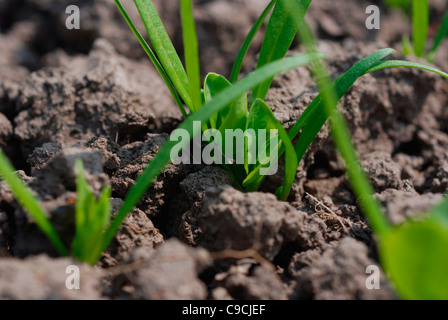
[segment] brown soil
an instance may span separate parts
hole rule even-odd
[[[287,202],[279,202],[269,191],[281,181],[281,175],[269,177],[259,192],[244,194],[232,187],[230,177],[220,167],[197,165],[168,165],[128,218],[96,267],[81,266],[83,291],[65,290],[65,268],[75,261],[59,258],[53,247],[15,200],[4,183],[0,181],[0,299],[394,299],[399,297],[383,273],[380,290],[368,290],[365,285],[367,265],[379,265],[374,237],[352,193],[341,162],[332,144],[329,129],[325,125],[299,165],[293,190]],[[0,144],[18,170],[19,176],[35,191],[64,242],[70,244],[74,234],[74,207],[71,200],[75,198],[74,159],[82,157],[91,187],[98,194],[104,185],[112,185],[114,209],[118,208],[132,185],[182,118],[163,83],[123,21],[113,2],[108,0],[80,0],[82,29],[70,32],[64,27],[66,2],[58,0],[0,0]],[[363,76],[341,101],[340,106],[348,120],[360,158],[391,223],[399,223],[426,210],[441,200],[442,194],[448,191],[448,88],[445,81],[434,75],[418,70],[394,69]],[[320,37],[319,49],[325,53],[333,78],[339,76],[358,60],[378,49],[387,47],[400,48],[401,35],[409,33],[409,23],[401,12],[382,9],[382,30],[369,32],[364,26],[366,5],[383,3],[379,1],[335,0],[313,0],[307,19]],[[211,71],[228,75],[238,48],[268,0],[196,0],[196,14],[201,50],[202,72]],[[276,77],[267,99],[277,118],[289,130],[318,92],[308,69],[300,68]],[[155,1],[175,45],[181,53],[182,41],[176,0]],[[448,70],[448,46],[445,41],[436,60],[437,67]],[[433,1],[432,15],[436,20],[447,4],[442,1]],[[254,57],[263,37],[258,37],[248,57]],[[245,61],[244,70],[249,71],[254,65],[254,58]],[[135,8],[130,15],[138,21]],[[290,55],[301,49],[296,44]]]

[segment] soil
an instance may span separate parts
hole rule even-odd
[[[228,174],[220,167],[200,165],[168,165],[123,224],[114,240],[95,267],[80,265],[82,291],[65,289],[66,267],[77,262],[60,257],[32,220],[20,207],[5,184],[0,181],[0,299],[385,299],[400,299],[383,272],[380,290],[368,290],[365,286],[367,265],[379,265],[375,238],[358,206],[344,172],[344,168],[325,125],[300,163],[291,195],[287,202],[279,202],[270,192],[282,179],[281,174],[269,177],[259,192],[243,193],[234,188]],[[64,243],[70,245],[74,234],[74,200],[76,196],[74,159],[82,157],[91,189],[98,194],[104,185],[112,185],[113,208],[117,211],[132,184],[183,119],[164,84],[125,24],[113,2],[108,0],[80,0],[81,30],[65,29],[65,2],[58,0],[0,0],[0,144],[17,169],[17,173],[35,192]],[[398,224],[425,211],[439,202],[448,190],[448,87],[445,80],[420,70],[393,69],[363,76],[341,100],[340,107],[347,119],[363,166],[391,223]],[[353,0],[313,0],[308,16],[309,23],[319,36],[319,50],[324,52],[333,78],[338,77],[357,61],[376,50],[387,47],[399,49],[402,35],[410,32],[409,21],[401,11],[385,9],[381,1]],[[201,50],[202,74],[211,71],[228,76],[239,46],[268,0],[197,0],[194,5]],[[276,77],[266,100],[286,129],[290,128],[318,93],[308,68],[300,68]],[[177,0],[155,0],[156,5],[178,51],[183,53]],[[370,3],[382,8],[382,28],[376,32],[365,29],[365,9]],[[243,67],[244,73],[253,69],[257,51],[264,39],[258,36]],[[448,43],[444,41],[434,65],[448,71]],[[446,1],[432,1],[431,16],[437,22],[446,7]],[[131,1],[124,1],[134,20],[140,21]],[[300,52],[300,46],[295,43],[289,55]],[[398,50],[394,58],[401,58]]]

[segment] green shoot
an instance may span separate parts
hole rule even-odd
[[[109,187],[105,187],[97,202],[84,177],[82,161],[79,158],[76,162],[77,184],[77,196],[75,222],[76,230],[72,245],[72,254],[78,261],[88,263],[93,266],[99,259],[103,253],[105,231],[109,224],[111,213],[111,202],[110,204],[111,191]],[[35,221],[37,225],[47,237],[58,251],[61,256],[68,256],[69,252],[62,242],[38,201],[34,196],[31,190],[15,175],[13,166],[0,149],[0,175],[4,178],[17,200]]]
[[[191,115],[178,127],[187,131],[192,139],[195,135],[193,133],[193,121],[206,122],[216,114],[233,103],[252,88],[278,74],[297,67],[305,65],[324,56],[319,53],[305,54],[297,56],[285,58],[271,63],[258,69],[241,80],[234,85],[217,94],[210,102],[204,104],[201,109]],[[171,159],[171,149],[180,143],[182,148],[189,142],[185,141],[179,142],[168,140],[162,147],[154,158],[133,185],[117,215],[113,221],[107,233],[106,239],[106,243],[111,241],[129,212],[133,209],[153,181],[168,163]]]
[[[191,0],[181,0],[180,4],[182,21],[183,39],[185,51],[185,58],[188,78],[190,85],[190,90],[193,101],[192,110],[195,111],[201,107],[202,101],[201,95],[200,74],[198,44],[194,20],[193,17],[192,4]]]
[[[386,4],[391,7],[399,7],[406,12],[410,6],[412,9],[412,27],[413,31],[412,38],[412,43],[407,35],[403,36],[402,42],[403,52],[404,55],[413,54],[419,57],[425,57],[427,61],[433,63],[436,57],[437,51],[445,37],[448,35],[448,9],[445,13],[443,17],[438,31],[436,36],[433,40],[433,44],[430,50],[427,50],[426,46],[428,37],[429,23],[430,25],[429,16],[429,5],[428,0],[387,0]]]
[[[194,122],[201,122],[202,131],[215,130],[223,133],[227,130],[252,130],[256,136],[244,137],[244,144],[220,154],[226,161],[224,167],[233,178],[236,186],[245,191],[258,191],[265,178],[261,171],[269,168],[265,160],[272,156],[276,161],[285,154],[285,172],[283,184],[278,188],[276,194],[279,199],[286,200],[293,184],[298,164],[323,125],[330,118],[332,133],[337,148],[346,162],[346,169],[355,194],[373,229],[380,236],[380,252],[387,271],[404,297],[446,297],[446,291],[425,287],[425,281],[416,282],[411,277],[416,275],[402,270],[407,266],[402,262],[429,270],[425,278],[429,284],[434,283],[434,275],[440,276],[446,264],[446,253],[441,251],[447,244],[448,219],[446,213],[447,205],[436,208],[425,222],[410,222],[409,226],[391,227],[373,196],[373,190],[359,163],[346,122],[337,110],[337,104],[359,77],[378,70],[395,67],[413,67],[436,73],[448,79],[448,74],[431,67],[405,61],[382,60],[392,53],[393,49],[383,49],[365,57],[331,84],[321,54],[316,51],[312,34],[303,21],[311,0],[278,0],[270,2],[246,38],[235,62],[230,81],[218,74],[210,73],[205,78],[202,92],[201,86],[198,45],[191,0],[180,0],[186,66],[185,70],[166,32],[151,0],[134,0],[146,28],[155,53],[145,41],[133,24],[119,0],[115,1],[121,13],[168,87],[177,105],[186,119],[179,127],[189,134],[190,140],[200,133],[195,130]],[[169,139],[160,150],[131,188],[124,202],[114,219],[110,221],[110,188],[105,188],[97,201],[85,180],[81,161],[76,162],[77,177],[76,232],[72,247],[72,254],[80,261],[95,264],[115,236],[124,220],[160,173],[172,158],[172,149],[189,145],[189,140],[176,141]],[[287,133],[264,101],[274,77],[282,72],[306,65],[312,65],[320,93],[306,109],[292,129]],[[0,151],[0,172],[20,202],[63,255],[68,253],[30,190],[13,173],[13,168]],[[242,63],[256,33],[271,10],[273,12],[268,25],[256,70],[237,82]],[[297,56],[284,58],[298,30],[309,52]],[[416,247],[421,255],[414,259],[409,254],[413,241],[407,238],[429,234],[427,244]],[[420,53],[428,32],[420,31],[414,34],[414,45],[416,53]],[[262,152],[255,157],[249,152],[257,141],[263,141]],[[444,266],[435,260],[434,266],[427,266],[428,261],[433,261],[437,255],[443,258]],[[446,32],[445,23],[435,44],[436,49]],[[278,137],[272,137],[259,132],[273,131],[278,132]],[[235,158],[243,152],[243,164],[234,163]],[[427,23],[422,15],[414,19],[423,24]],[[299,133],[298,143],[294,146],[292,142]],[[248,101],[247,94],[252,90],[252,99]],[[191,114],[187,115],[184,104],[190,109]],[[219,145],[225,145],[224,141],[213,141]],[[425,246],[432,248],[423,252]],[[400,249],[404,256],[397,254]],[[403,260],[397,261],[399,255]]]
[[[205,103],[213,101],[216,94],[233,85],[238,78],[243,60],[256,33],[269,13],[273,10],[267,29],[259,59],[257,69],[284,57],[294,39],[298,28],[312,0],[273,0],[267,6],[249,33],[239,52],[232,71],[231,81],[227,81],[224,77],[211,73],[205,78],[204,85],[203,98]],[[191,1],[183,0],[180,3],[183,30],[186,67],[189,86],[189,94],[193,99],[193,104],[189,106],[192,113],[198,112],[201,107],[200,90],[199,80],[200,80],[197,42]],[[247,100],[245,96],[248,92],[244,92],[236,101],[232,101],[219,112],[209,117],[202,126],[202,131],[207,131],[208,128],[218,130],[223,134],[226,129],[244,130],[249,128],[246,122],[253,106],[251,103],[248,114]],[[222,165],[227,170],[234,180],[235,185],[247,191],[258,189],[265,178],[259,174],[267,165],[259,163],[265,159],[257,159],[254,167],[235,165],[233,160],[223,153],[223,158],[231,161]],[[148,31],[157,34],[149,36],[157,53],[161,65],[167,69],[170,64],[161,60],[164,53],[160,48],[159,38],[163,39],[168,44],[172,43],[166,38],[166,32],[159,30],[162,24],[151,1],[136,1],[139,11]],[[253,99],[262,98],[254,106],[259,106],[266,95],[275,74],[253,89]],[[297,167],[295,159],[288,168],[284,186],[280,187],[277,193],[285,199],[291,187],[290,180],[292,169]],[[272,114],[267,114],[259,120],[267,125],[266,119],[270,119],[271,128],[277,128],[278,124],[272,125]],[[172,65],[178,64],[178,57],[171,51],[165,54],[165,59],[169,60],[170,53],[173,57]],[[303,13],[298,16],[292,9],[296,2],[301,8]],[[291,141],[286,141],[280,137],[282,149],[291,145]],[[274,155],[270,152],[271,144],[266,144],[264,154]],[[289,162],[296,158],[288,153],[286,157]],[[256,168],[256,173],[252,174],[251,169]],[[265,130],[269,129],[257,126],[258,129]],[[165,71],[172,78],[170,70]],[[118,0],[116,0],[117,4],[122,8]],[[261,111],[266,108],[256,108]],[[238,153],[235,148],[233,154]],[[219,142],[222,146],[225,141]],[[132,26],[132,22],[127,22]],[[247,146],[243,149],[247,151]],[[247,153],[243,156],[248,157]]]
[[[44,211],[28,186],[23,183],[15,174],[15,170],[12,165],[2,151],[0,149],[0,174],[8,185],[19,203],[30,215],[34,220],[36,224],[47,237],[55,247],[61,256],[67,256],[68,252],[66,248],[60,239],[60,238],[51,224]]]
[[[428,0],[413,0],[412,5],[413,32],[413,38],[414,50],[416,57],[422,57],[425,51],[429,25],[429,7]]]
[[[414,55],[414,49],[410,40],[408,36],[406,34],[402,39],[402,51],[403,55]]]
[[[100,258],[103,252],[105,231],[109,224],[111,215],[111,204],[110,199],[111,195],[111,191],[110,187],[105,187],[97,201],[88,184],[84,176],[84,171],[82,161],[77,159],[76,164],[77,186],[77,191],[76,214],[75,219],[76,231],[72,246],[72,252],[75,258],[79,261],[88,263],[93,266]]]

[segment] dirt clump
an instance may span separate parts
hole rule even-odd
[[[144,248],[148,251],[154,250],[156,246],[157,246],[164,242],[164,237],[154,225],[148,216],[138,209],[134,209],[128,216],[120,227],[119,231],[104,254],[100,264],[104,267],[109,267],[114,266],[123,261],[128,254],[137,248]],[[113,209],[114,212],[118,212],[119,208],[123,204],[123,200],[119,199],[112,199]]]
[[[272,269],[262,265],[253,265],[250,260],[241,259],[236,264],[231,266],[228,271],[216,274],[214,280],[217,287],[212,290],[212,297],[220,298],[225,297],[241,300],[286,300],[288,297],[287,290],[287,286],[282,282],[280,277]]]
[[[376,195],[377,199],[382,203],[389,221],[394,224],[399,224],[405,222],[406,219],[410,218],[414,218],[426,213],[434,206],[442,202],[443,198],[443,195],[439,194],[428,193],[420,195],[415,192],[409,192],[401,190],[388,189]]]
[[[0,299],[15,300],[97,300],[102,298],[101,293],[101,273],[97,270],[86,265],[77,263],[70,259],[66,258],[52,259],[44,255],[40,255],[23,260],[12,258],[4,258],[0,259]],[[66,281],[73,271],[67,267],[74,266],[79,267],[80,281],[80,290],[69,290],[66,285]],[[70,273],[65,273],[68,269]]]
[[[350,238],[344,238],[335,246],[324,251],[322,255],[316,255],[310,265],[305,267],[298,272],[292,297],[302,299],[321,299],[325,300],[330,299],[391,299],[395,298],[395,294],[389,285],[383,272],[380,278],[380,290],[368,290],[366,287],[366,280],[368,276],[365,269],[370,265],[378,265],[368,255],[368,250],[366,246],[360,242]]]
[[[128,257],[124,262],[123,269],[125,276],[131,285],[130,294],[133,299],[178,300],[190,300],[205,299],[207,295],[207,290],[205,285],[198,277],[199,273],[211,264],[211,258],[206,250],[190,248],[177,240],[173,239],[160,246],[156,252],[149,251],[145,248],[140,248],[130,253]],[[133,271],[125,271],[128,268]]]
[[[287,203],[278,201],[274,195],[254,192],[245,194],[229,187],[216,188],[209,191],[203,202],[203,206],[199,222],[202,233],[199,244],[211,251],[221,251],[226,249],[243,250],[254,248],[262,255],[271,261],[277,255],[284,242],[293,241],[300,237],[299,232],[307,213],[297,211]]]

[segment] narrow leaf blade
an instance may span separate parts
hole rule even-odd
[[[285,56],[293,41],[300,25],[304,18],[311,1],[312,0],[279,0],[276,4],[269,22],[257,65],[258,68],[271,62],[282,58]],[[254,98],[258,98],[264,100],[266,96],[273,79],[272,77],[255,88],[254,89],[252,94]]]
[[[62,256],[67,256],[68,252],[49,220],[46,216],[44,211],[28,186],[26,186],[14,172],[15,171],[12,165],[4,154],[2,150],[0,150],[0,176],[2,176],[10,188],[17,200],[21,205],[30,215],[33,218],[37,225],[48,238]]]
[[[119,10],[122,15],[135,36],[155,67],[159,74],[162,78],[170,92],[176,104],[184,117],[185,118],[188,116],[181,100],[176,90],[168,76],[154,53],[150,47],[140,33],[130,18],[122,4],[119,0],[114,0]]]
[[[190,90],[187,74],[177,53],[151,0],[134,0],[148,34],[151,43],[161,63],[172,82],[182,98],[189,108],[194,108],[191,95],[189,91]]]
[[[429,22],[429,7],[428,0],[413,0],[412,6],[413,26],[413,37],[414,51],[417,57],[422,57],[425,51],[427,36],[428,36]]]
[[[442,22],[433,44],[433,45],[428,55],[428,60],[433,63],[437,51],[444,38],[448,35],[448,10],[447,10],[442,20]]]
[[[185,54],[185,59],[188,78],[192,100],[192,111],[196,111],[200,108],[202,103],[201,94],[200,73],[199,58],[198,43],[195,24],[193,14],[192,0],[181,0],[180,4],[182,23],[183,39]]]

